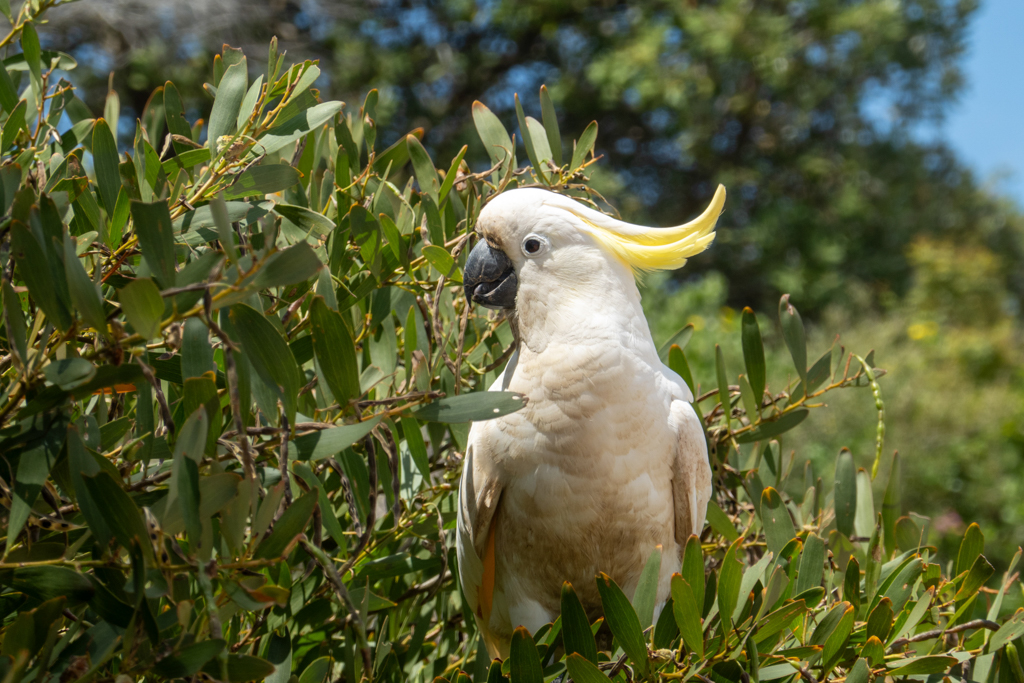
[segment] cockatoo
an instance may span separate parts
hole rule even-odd
[[[559,615],[562,583],[570,581],[591,618],[601,613],[595,576],[603,571],[631,596],[647,560],[658,545],[663,551],[657,591],[658,613],[668,599],[671,575],[680,569],[681,551],[690,535],[701,533],[713,486],[704,431],[692,406],[693,396],[684,380],[661,362],[640,303],[636,272],[678,268],[709,245],[726,197],[721,185],[706,212],[688,224],[660,229],[624,223],[562,195],[539,189],[515,189],[498,195],[480,213],[477,229],[482,238],[468,257],[463,277],[467,298],[485,307],[505,310],[516,336],[517,348],[490,390],[522,393],[528,400],[521,411],[471,425],[460,488],[457,527],[458,568],[465,597],[491,657],[507,657],[512,630],[521,625],[533,632]]]

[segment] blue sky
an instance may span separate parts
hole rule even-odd
[[[1010,176],[999,179],[995,186],[1003,193],[1013,197],[1024,208],[1024,36],[1024,0],[982,0],[982,4],[973,19],[969,37],[969,50],[963,64],[967,85],[958,104],[953,106],[944,127],[945,136],[965,162],[975,169],[981,181],[996,180],[1000,173],[1010,172]]]

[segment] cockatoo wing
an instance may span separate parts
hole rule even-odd
[[[664,376],[673,384],[673,398],[670,409],[669,425],[676,435],[676,449],[673,464],[673,491],[675,518],[675,538],[681,549],[685,545],[690,535],[700,535],[706,519],[706,509],[712,495],[712,474],[703,426],[692,405],[693,396],[685,381],[668,367],[663,367]]]
[[[474,423],[470,429],[460,485],[456,541],[459,573],[464,595],[470,610],[476,618],[488,649],[492,656],[501,651],[501,646],[487,629],[493,607],[495,578],[495,562],[493,522],[501,496],[503,487],[495,467],[491,446],[485,437],[486,423]],[[518,355],[514,353],[505,369],[489,389],[493,391],[503,391],[507,385],[505,378],[512,376]]]

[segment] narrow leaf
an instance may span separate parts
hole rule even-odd
[[[603,571],[596,580],[606,620],[614,636],[634,666],[640,671],[642,676],[646,676],[649,667],[647,648],[640,623],[635,611],[622,591]]]
[[[360,394],[359,375],[354,345],[351,334],[341,318],[338,312],[328,307],[323,297],[314,297],[310,310],[310,318],[314,350],[321,370],[336,401],[342,406],[346,406],[351,399],[356,398]]]
[[[562,585],[561,596],[561,615],[562,633],[566,654],[571,656],[574,652],[593,663],[597,664],[597,651],[595,639],[590,627],[589,621],[582,605],[572,586],[567,582]]]
[[[834,499],[837,530],[849,537],[853,536],[856,513],[857,493],[857,483],[856,470],[852,454],[848,449],[842,448],[837,458]]]
[[[174,247],[173,230],[167,201],[148,203],[132,200],[131,211],[136,232],[142,252],[142,256],[162,287],[170,288],[175,286],[176,262]]]
[[[239,111],[248,86],[247,61],[243,56],[242,60],[228,67],[217,87],[217,93],[212,107],[208,129],[208,146],[215,157],[223,143],[219,138],[232,134],[236,128]]]
[[[108,215],[113,215],[121,185],[119,169],[119,156],[116,143],[110,128],[104,118],[96,120],[93,130],[92,147],[98,193],[102,204]]]

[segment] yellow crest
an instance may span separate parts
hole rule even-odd
[[[640,226],[618,220],[570,200],[556,203],[558,207],[570,212],[580,219],[583,229],[594,236],[603,246],[617,256],[635,271],[673,270],[683,266],[688,258],[703,252],[715,237],[714,228],[723,209],[726,196],[725,186],[719,185],[709,206],[701,215],[692,221],[675,227],[659,228]]]

